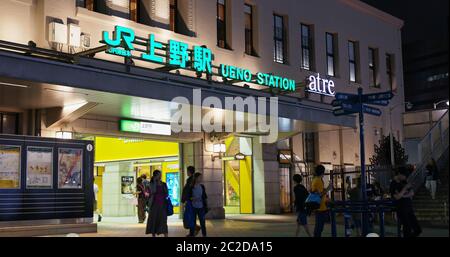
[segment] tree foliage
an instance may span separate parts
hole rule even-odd
[[[374,155],[370,159],[371,165],[376,166],[386,166],[391,165],[391,156],[390,143],[390,139],[389,135],[387,136],[381,136],[381,139],[379,140],[379,144],[374,146],[375,150]],[[405,150],[397,139],[393,136],[394,152],[394,157],[396,166],[402,165],[406,165],[409,157],[405,154]]]

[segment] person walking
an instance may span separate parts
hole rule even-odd
[[[166,238],[168,236],[167,215],[167,207],[168,189],[166,183],[161,181],[161,170],[155,170],[151,179],[149,187],[150,191],[150,196],[148,202],[149,216],[146,229],[146,234],[152,234],[152,236],[163,234]]]
[[[314,237],[321,237],[324,227],[326,221],[328,220],[329,214],[327,206],[327,198],[326,194],[332,189],[331,184],[325,189],[324,186],[323,178],[325,171],[325,167],[322,165],[318,165],[315,169],[314,176],[312,180],[311,191],[313,193],[318,193],[321,197],[320,207],[315,212],[315,220]]]
[[[434,160],[435,159],[433,159],[429,161],[429,162],[426,166],[426,178],[425,185],[428,191],[430,192],[431,196],[431,197],[434,201],[435,199],[437,188],[437,181],[439,180],[438,173],[439,175],[438,171],[437,166]]]
[[[95,177],[93,180],[93,192],[94,196],[93,201],[93,210],[98,216],[98,222],[101,222],[102,218],[102,216],[99,210],[98,209],[98,200],[97,202],[98,196],[99,188],[97,184],[95,182]]]
[[[189,237],[195,237],[196,229],[196,219],[198,218],[200,225],[203,237],[207,236],[205,216],[208,210],[207,203],[207,196],[206,191],[204,185],[200,182],[202,182],[202,174],[197,172],[193,176],[191,187],[187,197],[192,203],[192,208],[194,215],[193,217],[194,219],[193,225],[190,228],[190,232]]]
[[[185,228],[190,230],[190,227],[193,225],[188,223],[193,222],[195,222],[194,224],[195,228],[195,237],[200,231],[200,226],[196,224],[196,219],[195,218],[191,200],[189,199],[188,198],[188,192],[190,192],[192,185],[193,178],[195,173],[195,167],[191,166],[187,166],[187,175],[188,177],[182,191],[181,202],[184,206],[183,219],[184,226]],[[189,234],[186,236],[190,236],[190,232]]]
[[[148,197],[149,199],[149,194],[146,187],[144,185],[142,177],[138,177],[140,178],[137,178],[136,193],[137,200],[138,218],[138,222],[140,223],[144,223],[146,216],[145,207],[147,203]]]
[[[311,237],[311,233],[307,224],[307,216],[308,214],[306,210],[305,201],[307,198],[309,194],[307,189],[306,189],[302,183],[303,178],[300,174],[296,174],[293,176],[293,180],[295,183],[294,190],[293,188],[295,199],[294,204],[296,213],[297,215],[297,224],[295,236],[297,237],[299,234],[301,225],[303,227],[306,233],[309,237]]]
[[[397,213],[397,217],[398,221],[402,227],[404,237],[416,237],[421,234],[422,230],[418,222],[413,210],[412,201],[412,197],[414,196],[414,192],[411,184],[407,183],[407,179],[410,173],[410,171],[404,166],[398,167],[398,169],[390,185],[390,192],[395,204]]]

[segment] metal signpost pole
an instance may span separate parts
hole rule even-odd
[[[358,88],[358,99],[359,105],[359,112],[360,146],[361,171],[361,190],[363,203],[362,224],[362,233],[365,237],[368,233],[368,225],[367,204],[366,181],[365,153],[364,132],[364,122],[363,99],[363,92],[362,88]]]

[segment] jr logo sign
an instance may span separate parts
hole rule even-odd
[[[108,31],[103,31],[102,38],[105,43],[112,47],[108,51],[109,53],[123,56],[128,57],[132,56],[130,50],[134,50],[133,43],[135,39],[135,34],[133,30],[125,27],[119,26],[115,27],[114,39],[111,39]],[[124,47],[120,48],[117,47]]]

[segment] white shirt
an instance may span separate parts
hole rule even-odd
[[[98,187],[94,182],[93,187],[94,192],[95,200],[97,200],[97,195],[99,191],[99,188]]]

